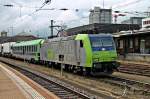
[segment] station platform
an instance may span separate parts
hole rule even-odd
[[[23,75],[17,71],[13,69],[12,69],[6,65],[2,63],[0,63],[0,99],[60,99],[52,93],[47,90],[41,86],[30,79]]]

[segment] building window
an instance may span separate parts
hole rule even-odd
[[[132,48],[133,48],[133,41],[134,40],[130,39],[129,47]]]
[[[123,48],[123,40],[120,40],[118,46],[119,48]]]
[[[135,46],[138,46],[139,43],[137,42],[139,42],[137,37],[136,39],[135,37]]]

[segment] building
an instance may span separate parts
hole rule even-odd
[[[143,30],[145,28],[150,28],[150,17],[146,18],[145,17],[142,21],[142,26]]]
[[[129,31],[125,31],[114,34],[114,38],[116,43],[116,48],[118,53],[119,59],[123,59],[132,61],[143,62],[148,62],[149,64],[150,60],[150,29],[145,29],[147,30],[139,30]]]
[[[0,37],[7,37],[7,32],[6,31],[2,31],[0,34]]]
[[[35,36],[28,33],[20,33],[17,35],[13,36],[9,37],[11,36],[7,37],[9,36],[6,37],[2,36],[4,37],[0,37],[0,44],[7,42],[13,42],[26,41],[31,40],[38,39],[38,37],[35,37]]]
[[[130,53],[139,53],[146,54],[150,54],[150,29],[148,30],[139,30],[129,31],[125,31],[113,34],[115,39],[117,49],[118,53],[122,55]]]
[[[150,18],[146,18],[142,19],[142,28],[138,30],[122,31],[117,33],[113,33],[116,43],[117,47],[116,45],[119,54],[135,53],[150,54]]]
[[[99,23],[102,24],[106,24],[104,23],[108,24],[111,24],[112,22],[112,10],[110,9],[102,9],[99,7],[95,7],[93,11],[92,9],[90,12],[89,19],[89,24]]]
[[[120,23],[125,24],[136,24],[140,25],[141,28],[142,26],[142,19],[145,17],[130,17],[130,19],[125,20]]]

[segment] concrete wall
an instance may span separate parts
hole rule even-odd
[[[134,53],[130,53],[128,54],[124,57],[125,56],[121,56],[118,58],[123,59],[130,60],[131,61],[144,62],[150,62],[150,54],[138,54]]]

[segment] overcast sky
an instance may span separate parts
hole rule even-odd
[[[41,7],[45,0],[0,0],[0,17],[1,15],[0,22],[0,31],[4,31],[2,30],[8,31],[12,36],[12,31],[11,33],[12,28],[10,27],[13,27],[13,35],[23,31],[27,32],[31,31],[33,34],[42,36],[46,36],[50,34],[50,29],[47,27],[50,25],[50,21],[51,19],[56,20],[54,24],[59,25],[65,24],[68,28],[70,27],[74,27],[82,25],[88,24],[88,20],[89,10],[97,6],[103,7],[103,0],[52,0],[51,3],[44,6],[43,9],[47,9],[46,8],[50,9],[55,8],[52,10],[41,10],[36,12],[34,11],[40,7]],[[104,0],[104,7],[107,8],[111,8],[114,10],[112,11],[118,10],[123,12],[126,11],[131,11],[129,12],[136,11],[148,11],[148,7],[150,7],[150,5],[149,0]],[[129,16],[134,16],[130,14],[128,14],[123,18],[118,18],[120,23],[121,19],[122,20],[129,18]],[[5,7],[6,4],[10,4],[15,5],[12,7]],[[70,10],[65,11],[61,10],[58,10],[62,8],[66,8]],[[75,9],[79,9],[78,11]]]

